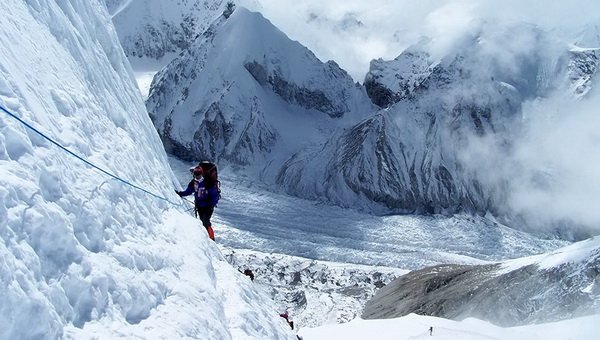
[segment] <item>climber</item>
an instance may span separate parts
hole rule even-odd
[[[203,177],[204,173],[202,166],[199,166],[192,169],[193,178],[189,183],[185,191],[174,191],[181,197],[188,196],[194,193],[195,199],[195,210],[197,215],[206,229],[210,238],[214,241],[215,240],[214,233],[210,219],[217,204],[220,196],[218,186],[214,184],[210,186],[207,186],[207,180]]]
[[[283,312],[285,313],[280,313],[279,316],[285,319],[293,331],[294,328],[294,322],[290,320],[289,319],[289,315],[287,311]]]
[[[245,269],[243,272],[244,275],[248,276],[251,280],[252,281],[254,281],[254,275],[253,271],[249,269]]]

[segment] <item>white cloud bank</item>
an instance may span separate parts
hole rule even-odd
[[[544,223],[564,220],[590,226],[600,227],[600,213],[597,208],[600,196],[600,132],[600,95],[596,92],[589,98],[579,101],[556,97],[529,103],[524,109],[525,114],[531,119],[523,138],[517,145],[514,156],[514,163],[520,165],[512,183],[512,194],[510,201],[514,209],[519,210],[528,215],[535,215]]]
[[[369,1],[353,0],[333,0],[324,2],[317,0],[294,1],[268,0],[241,0],[239,4],[261,12],[291,38],[297,40],[308,47],[322,60],[334,60],[352,75],[356,81],[362,82],[370,61],[377,58],[392,59],[401,53],[404,49],[424,35],[434,39],[441,52],[466,33],[474,31],[486,22],[514,24],[520,22],[532,23],[549,30],[553,29],[566,30],[571,39],[580,27],[600,23],[600,5],[597,1],[587,0],[561,1],[526,1],[428,0],[417,1],[407,0],[373,0]]]

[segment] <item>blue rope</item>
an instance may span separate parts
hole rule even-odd
[[[179,206],[179,204],[174,203],[169,200],[165,198],[148,191],[117,176],[99,167],[87,160],[81,157],[63,146],[62,145],[35,128],[23,120],[0,105],[0,109],[18,121],[44,138],[69,154],[82,161],[88,165],[113,178],[114,179],[141,191],[154,197],[165,201],[173,205]]]

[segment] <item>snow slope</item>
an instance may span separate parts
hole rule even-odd
[[[583,340],[597,338],[600,315],[583,317],[566,321],[510,328],[502,328],[478,319],[467,319],[459,322],[433,317],[411,314],[401,318],[381,320],[364,320],[358,319],[343,325],[329,325],[313,329],[302,329],[299,333],[303,340],[326,340],[333,339],[360,340],[372,337],[376,334],[378,340],[410,340],[438,338],[449,340],[473,340],[496,339],[527,340],[543,340],[547,339],[564,340]],[[429,330],[432,326],[431,336]]]
[[[4,17],[0,30],[0,105],[55,140],[75,154],[154,195],[147,194],[92,168],[21,124],[4,112],[0,112],[0,332],[1,339],[62,338],[163,338],[286,339],[294,336],[281,321],[267,296],[226,263],[219,251],[200,228],[196,220],[185,213],[173,191],[177,182],[169,167],[161,142],[149,118],[105,7],[98,1],[30,1],[9,0],[0,2],[0,11]]]

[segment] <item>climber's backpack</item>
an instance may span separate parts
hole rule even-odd
[[[203,175],[205,186],[206,188],[210,188],[216,186],[219,193],[219,198],[221,192],[220,187],[220,183],[218,179],[218,170],[216,164],[209,161],[201,161],[197,167],[201,167],[203,171]]]

